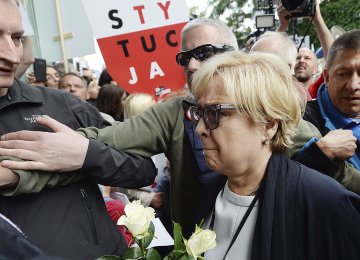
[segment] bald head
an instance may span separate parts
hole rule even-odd
[[[252,47],[251,51],[265,52],[274,54],[284,59],[287,63],[292,70],[295,66],[296,54],[296,48],[294,44],[291,39],[286,36],[282,33],[278,32],[274,32],[268,31],[259,38]]]
[[[297,80],[303,83],[308,87],[312,83],[313,79],[313,75],[317,72],[318,67],[317,66],[317,60],[316,56],[313,51],[308,48],[304,47],[301,47],[299,51],[296,58],[295,70],[295,76]]]

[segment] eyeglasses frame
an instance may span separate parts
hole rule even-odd
[[[204,124],[207,130],[214,130],[219,127],[220,119],[220,115],[222,111],[229,110],[234,110],[238,108],[235,105],[231,104],[213,104],[205,106],[202,110],[197,106],[190,106],[189,109],[192,123],[196,126],[203,117]],[[215,127],[210,127],[207,119],[206,121],[205,112],[210,107],[215,109],[216,113],[215,115],[216,115]],[[198,119],[195,118],[195,113],[194,109],[201,112],[201,113]]]

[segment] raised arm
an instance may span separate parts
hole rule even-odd
[[[277,11],[279,19],[279,27],[277,29],[278,32],[286,32],[288,28],[289,24],[290,13],[285,10],[284,6],[280,3],[278,6]]]
[[[318,36],[322,47],[323,49],[325,60],[326,58],[329,50],[332,43],[333,43],[334,39],[330,31],[326,25],[321,14],[320,6],[318,0],[317,2],[314,19],[313,18],[313,23],[315,27]]]
[[[330,31],[326,25],[322,16],[319,1],[317,0],[317,3],[315,9],[315,13],[314,18],[312,21],[323,49],[325,59],[327,56],[327,54],[331,45],[334,40]],[[291,14],[287,11],[285,9],[282,4],[279,4],[277,10],[279,18],[279,26],[276,31],[282,32],[286,32],[288,28],[289,24],[289,18]]]

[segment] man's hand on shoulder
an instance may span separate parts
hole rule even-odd
[[[1,166],[12,169],[30,170],[53,171],[61,172],[77,170],[81,168],[84,162],[89,143],[89,140],[71,129],[55,120],[48,117],[40,117],[36,119],[38,123],[48,127],[54,131],[52,132],[28,131],[22,131],[6,134],[1,136],[0,147],[0,155],[15,157],[26,161],[15,161],[5,160],[1,162]]]
[[[346,160],[352,156],[353,156],[357,147],[356,142],[357,138],[353,135],[351,130],[336,129],[330,132],[323,137],[316,143],[323,153],[325,153],[328,158],[332,160]]]

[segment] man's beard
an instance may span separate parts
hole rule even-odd
[[[300,82],[304,83],[311,79],[312,79],[312,75],[310,75],[305,73],[301,73],[299,74],[295,74],[296,79]]]

